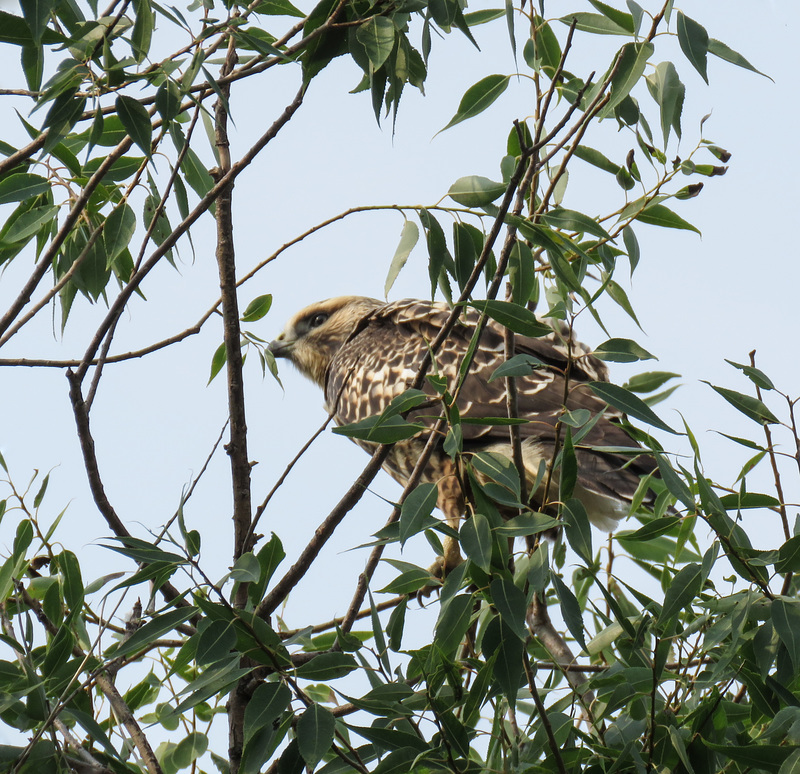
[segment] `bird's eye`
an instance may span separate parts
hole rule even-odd
[[[309,319],[308,324],[309,328],[315,328],[320,326],[328,319],[328,315],[324,313],[319,313],[314,315]]]

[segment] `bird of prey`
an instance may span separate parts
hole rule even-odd
[[[410,299],[388,303],[367,297],[343,296],[315,303],[295,314],[269,348],[275,357],[287,358],[304,374],[323,389],[326,407],[339,425],[355,423],[380,413],[414,382],[424,357],[452,311],[446,304]],[[643,476],[655,470],[654,459],[614,421],[622,416],[594,394],[587,382],[608,380],[606,366],[583,345],[567,338],[567,330],[557,330],[538,338],[515,335],[515,352],[535,357],[538,366],[516,380],[519,418],[527,421],[519,426],[528,490],[538,484],[530,502],[542,508],[542,468],[551,464],[557,442],[556,423],[565,410],[588,410],[594,424],[575,447],[578,472],[573,495],[582,501],[591,522],[604,531],[611,531],[626,513]],[[451,333],[435,353],[431,371],[445,378],[463,419],[480,420],[507,416],[506,379],[490,377],[505,360],[504,328],[490,319],[479,339],[470,370],[456,394],[456,381],[481,313],[466,307]],[[424,471],[423,481],[439,485],[438,505],[452,526],[465,514],[463,480],[451,456],[445,453],[443,433]],[[383,468],[405,486],[427,440],[438,412],[429,408],[408,415],[427,428],[409,439],[395,443]],[[463,454],[482,452],[513,457],[507,425],[463,423]],[[360,446],[373,452],[377,444],[357,439]],[[434,399],[438,394],[428,382],[423,388]],[[550,487],[550,500],[557,499],[558,486]]]

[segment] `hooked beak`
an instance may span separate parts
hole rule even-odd
[[[282,333],[274,340],[270,342],[267,348],[276,358],[283,357],[289,357],[295,342],[294,340],[286,340],[285,335]]]

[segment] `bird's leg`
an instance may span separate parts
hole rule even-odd
[[[454,473],[448,473],[439,480],[438,485],[439,496],[438,494],[437,506],[444,515],[447,522],[454,530],[458,530],[461,518],[465,511],[463,492],[457,477]],[[443,564],[443,571],[445,575],[456,567],[463,561],[458,541],[450,537],[445,537],[443,544],[444,549]]]

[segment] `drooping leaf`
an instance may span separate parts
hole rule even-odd
[[[386,61],[391,53],[394,46],[396,31],[395,26],[391,20],[385,16],[373,16],[358,27],[356,34],[358,41],[362,43],[367,53],[371,65],[374,70],[379,69]]]
[[[391,262],[385,283],[384,292],[387,297],[397,277],[404,266],[411,252],[418,242],[419,236],[419,229],[415,222],[406,219],[402,228],[399,243]]]
[[[437,502],[438,494],[437,485],[432,483],[423,483],[410,492],[402,504],[399,522],[401,548],[407,541],[412,536],[429,526],[431,514]]]
[[[313,770],[331,746],[333,740],[335,725],[335,720],[331,712],[317,703],[313,703],[298,719],[296,730],[298,747],[301,755],[309,771]]]
[[[123,126],[133,141],[143,152],[147,156],[151,156],[152,128],[150,117],[147,110],[142,103],[131,97],[121,95],[116,98],[115,107],[120,120]]]
[[[705,28],[697,22],[678,11],[676,27],[680,46],[684,54],[706,83],[708,83],[707,68],[707,56],[709,48],[709,37]]]

